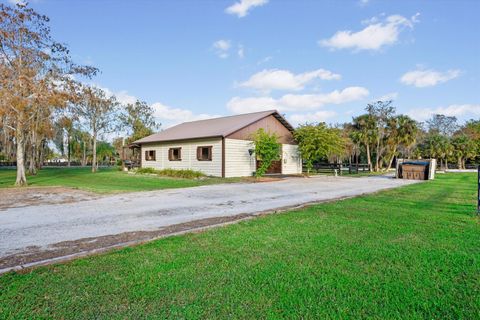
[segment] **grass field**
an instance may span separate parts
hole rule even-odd
[[[347,200],[318,205],[302,210],[266,216],[201,233],[172,237],[102,255],[79,259],[68,263],[39,268],[24,274],[10,273],[0,277],[0,318],[14,319],[27,318],[111,318],[122,319],[155,318],[181,318],[186,319],[207,318],[230,319],[234,318],[355,319],[480,319],[480,223],[475,214],[476,174],[449,174],[440,176],[434,181]]]
[[[36,187],[41,186],[55,186],[70,187],[100,193],[106,193],[140,191],[144,191],[161,189],[190,187],[217,183],[234,182],[239,180],[237,179],[208,178],[199,180],[195,179],[186,179],[150,176],[146,175],[132,175],[117,170],[117,168],[100,168],[97,173],[91,173],[90,168],[44,168],[38,172],[37,176],[27,176],[28,185]],[[0,188],[12,187],[15,181],[16,171],[9,169],[2,169],[0,172]]]

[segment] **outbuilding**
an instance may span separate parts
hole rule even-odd
[[[168,168],[177,169],[190,169],[200,171],[209,176],[230,177],[250,176],[256,171],[258,162],[253,151],[254,147],[251,136],[261,127],[266,131],[277,135],[282,146],[281,151],[281,160],[273,162],[266,173],[273,174],[298,174],[302,172],[302,162],[293,135],[294,129],[283,116],[275,110],[265,111],[182,123],[178,125],[136,141],[133,143],[141,148],[141,167],[146,168],[164,169]]]

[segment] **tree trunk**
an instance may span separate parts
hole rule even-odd
[[[448,159],[446,156],[445,161],[445,170],[448,170]]]
[[[86,166],[87,163],[86,158],[86,143],[84,140],[83,145],[83,151],[82,162],[82,166]]]
[[[375,166],[375,170],[376,172],[380,171],[380,139],[377,139],[376,149]]]
[[[370,147],[368,143],[366,143],[367,160],[368,166],[370,171],[372,171],[373,168],[372,167],[371,156],[370,151]]]
[[[36,141],[35,132],[33,129],[31,136],[31,149],[29,153],[30,154],[29,159],[30,157],[29,166],[29,174],[32,175],[36,175]]]
[[[94,174],[97,170],[97,160],[96,147],[97,141],[96,132],[94,132],[93,134],[92,141],[93,139],[92,155],[93,153],[92,166],[92,171]]]
[[[68,147],[67,154],[67,166],[70,167],[71,165],[71,139],[70,134],[67,130],[67,149]]]
[[[388,166],[386,171],[389,171],[390,170],[393,163],[393,159],[394,159],[396,153],[397,147],[395,146],[393,150],[392,155],[390,158]]]
[[[27,181],[25,173],[24,152],[24,135],[23,128],[19,121],[17,124],[16,133],[16,140],[17,148],[16,152],[17,166],[17,175],[15,185],[18,186],[25,186],[27,185]]]

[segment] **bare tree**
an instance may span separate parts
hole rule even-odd
[[[48,25],[49,18],[39,14],[24,4],[18,4],[12,7],[0,3],[0,114],[7,115],[11,121],[7,125],[14,133],[16,148],[17,172],[16,185],[22,186],[27,184],[25,172],[25,149],[29,131],[37,128],[36,124],[40,124],[47,120],[54,109],[64,107],[69,99],[68,89],[72,74],[79,74],[90,75],[95,74],[96,69],[89,67],[81,67],[74,65],[70,58],[68,50],[65,46],[53,40]],[[36,147],[38,136],[30,136],[30,145]]]

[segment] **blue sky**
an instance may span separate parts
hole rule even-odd
[[[166,127],[182,121],[268,109],[277,109],[295,124],[309,121],[344,122],[363,112],[366,104],[375,99],[392,97],[399,113],[406,113],[419,120],[426,120],[433,112],[456,116],[461,120],[480,117],[480,19],[480,1],[417,1],[341,0],[321,1],[251,0],[182,1],[110,0],[35,0],[31,4],[36,10],[49,16],[54,37],[68,44],[76,62],[96,65],[103,73],[93,80],[98,85],[116,94],[123,102],[139,98],[153,105],[160,122]]]

